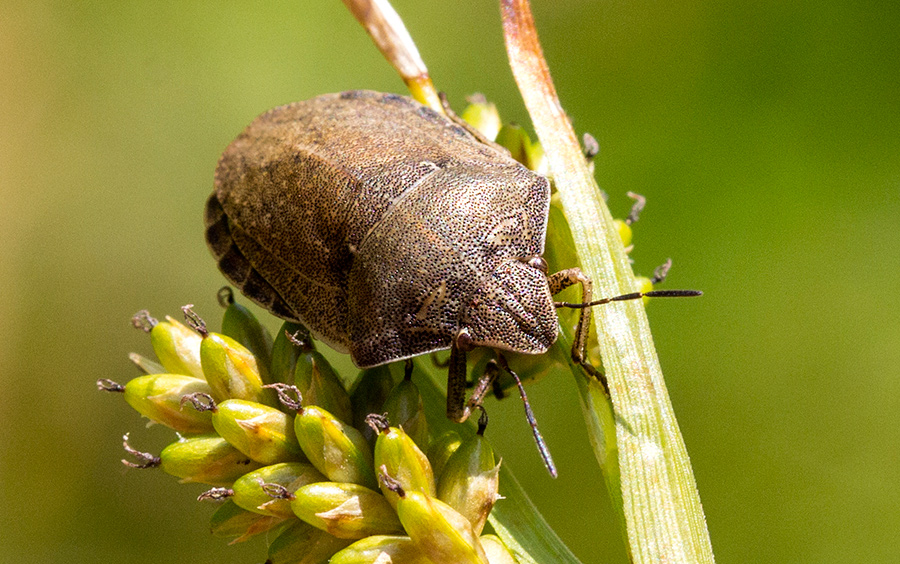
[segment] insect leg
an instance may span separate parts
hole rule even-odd
[[[608,385],[604,374],[591,364],[586,357],[588,334],[590,328],[591,312],[590,308],[582,308],[576,328],[571,354],[571,358],[578,364],[591,376],[599,381],[608,394]],[[577,283],[582,284],[582,303],[590,303],[592,295],[592,280],[578,268],[572,268],[552,274],[547,278],[551,294],[553,295]]]
[[[571,354],[573,360],[584,368],[586,372],[600,381],[606,387],[605,376],[586,360],[586,349],[591,317],[591,309],[586,307],[581,309],[573,343]],[[571,268],[547,276],[551,295],[556,294],[572,285],[580,283],[582,287],[582,303],[590,303],[592,295],[592,280],[578,268]]]
[[[460,347],[455,345],[451,348],[450,363],[450,371],[448,377],[447,400],[447,417],[453,421],[461,423],[467,420],[472,414],[475,409],[482,409],[481,405],[485,396],[499,374],[500,370],[495,361],[489,362],[484,372],[478,379],[468,400],[465,397],[467,385],[466,380],[466,352]]]
[[[503,354],[496,349],[497,360],[491,360],[487,365],[484,373],[479,377],[474,390],[468,401],[465,400],[466,364],[466,339],[461,337],[462,331],[451,347],[447,392],[447,415],[450,420],[460,423],[468,419],[476,409],[481,411],[486,424],[486,414],[482,405],[484,397],[502,369],[514,377],[525,407],[526,417],[530,425],[541,456],[548,470],[553,477],[557,477],[557,471],[543,438],[537,427],[535,418],[519,376],[511,370]]]
[[[447,388],[447,418],[455,422],[462,422],[466,420],[468,416],[465,397],[466,393],[466,352],[459,347],[455,339],[450,350],[450,356],[448,362],[449,366]]]
[[[613,302],[639,299],[643,297],[693,297],[702,295],[702,292],[695,290],[656,290],[645,292],[636,292],[592,301],[592,280],[578,268],[571,268],[548,276],[548,283],[550,291],[553,295],[574,284],[581,283],[582,287],[582,299],[581,303],[553,302],[557,308],[563,307],[581,309],[571,353],[572,360],[577,363],[590,375],[596,378],[609,393],[605,375],[588,362],[586,358],[586,352],[588,333],[590,327],[591,307]],[[663,279],[670,265],[669,261],[657,269],[655,279]]]
[[[470,416],[473,410],[481,407],[482,402],[488,391],[492,386],[500,372],[500,370],[496,362],[492,360],[486,365],[484,373],[480,376],[475,384],[474,390],[466,403],[465,410],[467,412],[466,417]]]

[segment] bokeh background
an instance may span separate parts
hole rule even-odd
[[[896,287],[900,258],[900,12],[892,3],[850,1],[749,2],[722,0],[647,2],[534,0],[537,22],[561,98],[578,131],[590,131],[602,145],[596,172],[617,216],[628,212],[627,190],[645,194],[650,202],[636,230],[635,270],[646,274],[669,256],[676,261],[667,286],[704,289],[702,300],[654,302],[649,311],[669,389],[692,460],[718,562],[896,562],[900,544],[900,304]],[[355,87],[403,93],[402,84],[339,2],[156,2],[4,0],[0,8],[0,563],[262,562],[263,542],[230,547],[206,532],[212,508],[193,501],[201,486],[181,486],[161,472],[125,471],[119,462],[122,432],[150,451],[172,439],[164,429],[148,428],[119,398],[98,393],[93,384],[99,376],[125,381],[137,373],[125,355],[130,351],[150,353],[148,338],[128,324],[131,314],[144,307],[160,317],[191,301],[211,320],[221,315],[213,296],[223,282],[203,244],[201,213],[219,152],[253,117],[272,106]],[[581,420],[573,383],[562,374],[531,386],[530,396],[561,473],[551,480],[540,466],[517,399],[491,406],[493,442],[557,531],[585,563],[625,563],[624,551]],[[460,108],[465,95],[479,90],[498,103],[505,119],[529,124],[505,60],[497,7],[491,2],[398,2],[394,3],[406,20],[438,85]]]

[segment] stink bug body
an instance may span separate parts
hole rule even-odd
[[[222,271],[246,295],[281,318],[302,323],[318,338],[339,351],[348,352],[359,367],[369,367],[449,348],[448,416],[455,421],[465,420],[489,388],[484,378],[469,401],[465,402],[466,351],[479,347],[533,354],[544,353],[556,340],[559,328],[552,295],[573,283],[582,283],[584,302],[590,302],[590,281],[577,268],[550,275],[542,256],[547,224],[550,192],[548,180],[520,165],[506,153],[481,141],[459,124],[406,97],[365,91],[354,91],[322,96],[274,109],[257,118],[225,151],[216,170],[215,189],[206,206],[206,239]],[[574,359],[591,370],[582,360],[590,308],[583,310],[573,350]]]

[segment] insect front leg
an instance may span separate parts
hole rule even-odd
[[[466,356],[468,333],[461,332],[454,341],[450,351],[447,393],[447,417],[454,422],[460,423],[467,420],[475,409],[480,408],[484,398],[500,371],[495,361],[489,362],[483,374],[478,378],[470,397],[466,401],[467,377]]]
[[[590,307],[582,307],[576,328],[571,353],[572,360],[580,365],[587,373],[599,380],[607,390],[606,377],[591,364],[587,360],[586,354],[588,335],[592,313]],[[592,296],[592,280],[577,267],[554,273],[548,277],[548,285],[552,296],[575,284],[582,284],[582,303],[587,304],[591,302]]]

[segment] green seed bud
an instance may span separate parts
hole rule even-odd
[[[500,538],[494,535],[483,535],[479,539],[487,555],[489,564],[517,564],[516,560]]]
[[[305,485],[326,480],[324,476],[309,463],[289,462],[267,466],[246,474],[235,481],[231,488],[233,490],[232,501],[240,507],[251,512],[283,518],[295,518],[288,499],[272,499],[263,486],[267,484],[276,484],[281,486],[290,494]]]
[[[232,338],[250,350],[255,357],[261,378],[264,383],[271,383],[269,376],[269,368],[271,364],[271,353],[273,345],[273,340],[267,329],[263,327],[251,311],[244,306],[235,302],[231,288],[225,287],[218,292],[219,303],[225,308],[222,324],[222,334]]]
[[[525,164],[527,160],[525,149],[528,136],[524,129],[520,126],[516,124],[505,124],[499,131],[497,136],[495,142],[509,150],[512,157],[521,163]]]
[[[204,374],[213,391],[212,396],[218,402],[233,398],[268,404],[272,403],[271,396],[262,389],[263,385],[254,355],[251,351],[230,337],[215,333],[209,333],[203,338],[200,348],[200,353]]]
[[[411,364],[408,363],[405,378],[397,384],[386,399],[382,409],[387,415],[390,424],[402,428],[422,449],[427,449],[429,438],[427,421],[425,416],[423,399],[416,385],[411,380]]]
[[[455,431],[450,430],[444,433],[431,443],[428,457],[431,463],[433,471],[436,481],[439,481],[446,463],[453,453],[458,449],[462,442],[460,435]]]
[[[614,224],[621,240],[624,246],[627,247],[631,245],[633,234],[632,229],[629,224],[624,221],[625,220],[615,219]]]
[[[416,491],[407,491],[388,475],[384,468],[380,468],[380,477],[384,486],[398,494],[397,514],[404,528],[421,552],[436,564],[488,564],[487,556],[468,519],[440,500]]]
[[[301,395],[304,407],[314,405],[323,408],[337,418],[348,423],[352,422],[352,410],[349,396],[341,381],[329,363],[321,353],[311,349],[302,352],[297,361],[295,370],[294,383]]]
[[[183,438],[167,446],[160,454],[160,466],[163,471],[180,479],[182,483],[201,483],[216,486],[228,486],[241,476],[262,466],[253,461],[222,438],[217,436],[208,435],[199,437]]]
[[[233,399],[225,401],[217,405],[212,416],[212,422],[215,429],[229,443],[252,459],[264,465],[269,465],[281,462],[304,461],[305,458],[296,440],[292,417],[276,409],[249,401]]]
[[[368,414],[375,413],[381,413],[384,402],[394,387],[393,378],[387,365],[366,369],[361,372],[351,396],[351,402],[353,413],[353,426],[362,433],[371,446],[375,444],[376,433],[365,421]]]
[[[639,276],[640,277],[635,277],[635,281],[634,285],[635,291],[642,292],[648,292],[653,290],[653,282],[650,278]],[[652,298],[647,297],[641,298],[643,303],[646,305]]]
[[[317,406],[312,405],[300,409],[293,423],[298,443],[306,456],[314,466],[332,481],[354,483],[373,489],[378,486],[374,471],[372,455],[369,445],[361,433],[354,428],[342,422],[325,410]]]
[[[278,535],[269,547],[267,564],[326,564],[333,555],[348,545],[351,541],[337,538],[302,521],[297,521]]]
[[[269,531],[285,522],[285,519],[247,511],[235,504],[232,500],[228,500],[217,509],[210,520],[210,529],[213,535],[219,537],[237,537],[228,544],[233,544],[245,541],[258,534]]]
[[[292,384],[294,377],[295,366],[302,350],[295,342],[293,337],[289,338],[288,335],[308,335],[308,331],[301,325],[290,322],[285,322],[274,339],[271,356],[271,367],[270,374],[272,383]]]
[[[189,376],[170,374],[154,374],[135,378],[128,382],[124,388],[124,396],[127,403],[142,415],[154,422],[159,423],[182,433],[193,434],[214,432],[210,413],[198,411],[182,404],[181,400],[184,395],[198,392],[210,394],[210,388],[206,381]]]
[[[533,142],[526,134],[524,141],[524,146],[525,160],[523,164],[528,168],[544,176],[550,176],[549,165],[545,157],[545,153],[541,144],[538,140]]]
[[[357,484],[329,482],[320,482],[299,488],[295,493],[291,505],[294,512],[300,519],[339,538],[358,539],[373,535],[397,534],[403,532],[398,516],[385,498],[378,492]]]
[[[410,537],[404,536],[393,536],[377,535],[364,538],[355,542],[334,555],[328,564],[435,564],[421,553]]]
[[[460,117],[471,125],[487,138],[492,141],[496,139],[502,125],[498,110],[495,104],[487,101],[483,95],[472,95],[468,100],[469,104],[463,111]]]
[[[472,438],[465,440],[447,462],[440,480],[437,497],[455,509],[471,522],[475,534],[480,534],[490,512],[499,496],[499,464],[495,463],[494,453],[488,441],[480,434],[475,434]]]
[[[188,375],[204,379],[204,373],[201,365],[200,350],[201,336],[174,319],[167,316],[165,321],[156,323],[150,331],[151,343],[158,359],[168,373]]]
[[[415,443],[402,429],[394,427],[388,427],[385,420],[382,416],[370,415],[369,420],[371,425],[379,430],[374,452],[375,466],[382,469],[399,483],[402,488],[407,491],[417,491],[435,497],[436,493],[435,481],[431,465],[426,455],[419,449]],[[382,492],[393,507],[397,507],[398,495],[383,483],[380,483]]]

